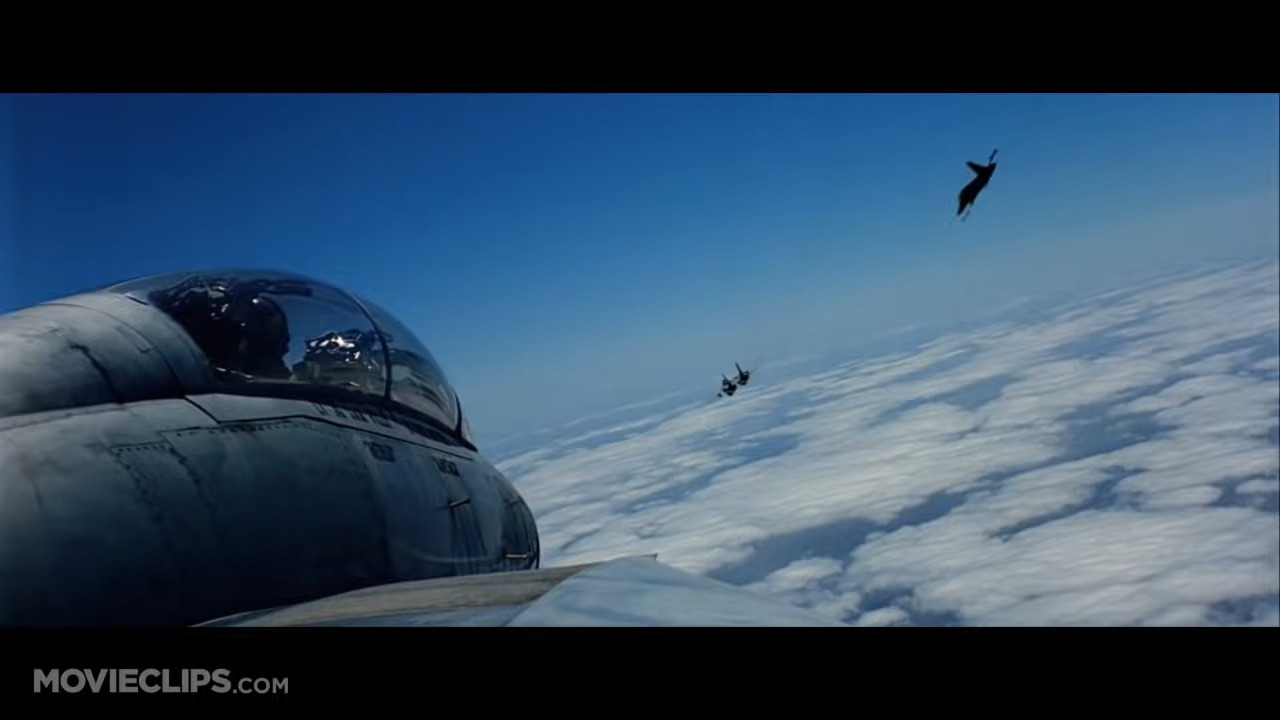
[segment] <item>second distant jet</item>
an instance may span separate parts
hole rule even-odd
[[[992,152],[986,165],[981,165],[971,162],[965,162],[976,175],[961,191],[958,198],[959,202],[957,213],[958,217],[965,213],[966,209],[971,207],[980,193],[987,185],[997,166],[994,160],[998,149]]]

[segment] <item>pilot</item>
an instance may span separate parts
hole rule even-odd
[[[257,295],[244,305],[234,320],[241,330],[237,348],[238,361],[233,369],[254,377],[278,379],[290,379],[291,373],[285,362],[289,349],[290,337],[287,319],[279,305],[272,299],[263,295]]]
[[[194,277],[175,287],[155,292],[151,297],[157,306],[179,322],[204,353],[214,367],[253,377],[279,379],[289,379],[292,375],[285,363],[290,341],[287,317],[278,304],[261,292],[266,285],[260,281],[243,283],[223,278]]]
[[[176,288],[155,292],[153,299],[157,306],[172,316],[183,328],[204,353],[212,365],[223,368],[234,366],[237,349],[237,335],[233,324],[228,322],[223,310],[226,306],[220,292],[215,299],[213,291],[205,285],[192,280]]]

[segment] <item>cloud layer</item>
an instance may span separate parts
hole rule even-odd
[[[1034,314],[1027,311],[986,327],[939,338],[909,353],[841,364],[826,371],[774,384],[764,372],[736,396],[593,430],[507,460],[501,466],[524,492],[539,520],[548,565],[654,552],[666,563],[772,594],[854,624],[1095,625],[1280,624],[1280,450],[1277,446],[1280,400],[1280,266],[1268,261],[1112,293]]]

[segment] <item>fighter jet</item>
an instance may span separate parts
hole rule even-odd
[[[825,618],[637,556],[586,566],[543,568],[537,523],[514,484],[479,453],[459,397],[428,349],[401,323],[375,303],[313,279],[275,271],[227,270],[145,277],[0,315],[0,592],[0,626],[160,625],[840,625]]]
[[[717,395],[718,398],[732,396],[738,389],[747,385],[751,377],[752,371],[742,369],[740,365],[735,362],[735,366],[737,373],[734,379],[730,379],[722,373],[722,383],[721,390]]]
[[[717,397],[728,397],[733,395],[736,391],[738,386],[734,381],[727,378],[726,376],[722,375],[722,381],[721,390],[717,395]]]
[[[959,203],[957,213],[958,217],[962,215],[961,222],[967,217],[966,208],[970,209],[980,193],[986,187],[998,165],[993,160],[999,150],[995,148],[990,155],[986,165],[981,165],[966,161],[967,166],[977,175],[960,191],[958,199]]]

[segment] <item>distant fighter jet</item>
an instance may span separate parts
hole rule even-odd
[[[732,396],[738,389],[747,385],[751,377],[752,371],[742,369],[740,365],[735,362],[735,366],[737,373],[734,379],[730,379],[722,374],[722,383],[721,390],[716,397],[723,397]]]
[[[721,390],[716,397],[728,397],[733,395],[736,391],[738,386],[733,381],[722,375],[722,383]]]
[[[959,193],[959,206],[957,212],[957,216],[963,215],[967,218],[965,210],[973,205],[981,191],[986,187],[997,167],[994,158],[999,150],[995,149],[990,155],[986,165],[981,165],[971,162],[965,162],[976,175]],[[961,218],[962,223],[965,218]]]
[[[216,271],[148,277],[30,307],[0,317],[0,626],[167,625],[840,625],[790,606],[636,556],[588,566],[541,568],[540,538],[530,509],[510,481],[479,453],[457,394],[426,347],[403,324],[373,303],[312,279],[268,271]]]

